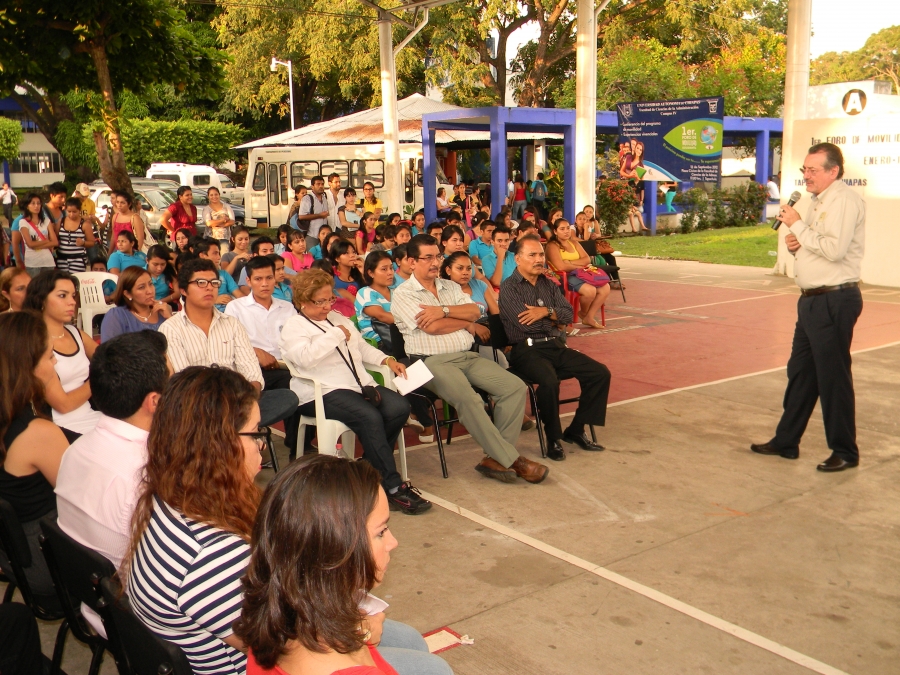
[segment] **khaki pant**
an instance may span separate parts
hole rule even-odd
[[[435,377],[425,386],[457,410],[461,422],[488,455],[506,468],[510,467],[519,456],[515,446],[520,433],[525,407],[527,391],[524,382],[495,363],[471,351],[429,356],[424,362]],[[490,394],[495,404],[493,423],[486,412],[482,398],[472,389],[474,385]]]

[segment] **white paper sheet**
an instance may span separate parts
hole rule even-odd
[[[398,376],[392,381],[400,394],[405,395],[418,388],[433,379],[433,375],[424,363],[424,360],[419,360],[406,369],[407,378]]]
[[[359,604],[360,610],[364,611],[370,616],[384,611],[389,605],[388,603],[369,593],[363,599]]]

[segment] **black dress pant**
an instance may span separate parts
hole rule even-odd
[[[837,291],[800,298],[791,355],[787,366],[788,382],[783,405],[785,409],[770,445],[782,451],[799,450],[799,444],[817,400],[821,401],[826,437],[829,448],[847,461],[858,461],[859,454],[856,439],[855,412],[855,398],[852,379],[850,350],[854,326],[862,310],[862,300],[859,288],[847,288]]]
[[[576,350],[567,347],[561,338],[529,346],[524,342],[514,345],[509,355],[510,371],[520,375],[538,385],[536,393],[537,403],[549,444],[561,439],[562,431],[559,416],[560,383],[564,379],[577,378],[581,388],[580,399],[572,422],[573,426],[591,425],[604,426],[611,378],[610,372],[606,366]]]
[[[270,370],[264,368],[262,371],[265,387],[264,391],[268,391],[284,389],[290,389],[291,374],[289,370],[279,368]],[[297,433],[301,414],[298,408],[292,415],[284,420],[285,434],[285,445],[291,451],[291,455],[294,456],[297,448]]]

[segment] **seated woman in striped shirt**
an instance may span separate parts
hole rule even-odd
[[[307,673],[328,673],[332,675],[397,675],[401,673],[451,675],[452,671],[440,657],[429,654],[423,638],[413,628],[384,618],[385,603],[368,593],[382,583],[393,550],[398,544],[388,525],[391,511],[377,471],[370,464],[326,455],[311,455],[301,459],[279,474],[266,491],[253,532],[252,555],[244,582],[244,606],[234,632],[249,649],[247,675],[301,675]],[[397,645],[401,634],[404,649],[385,645]]]
[[[226,368],[188,367],[174,376],[159,401],[147,442],[148,458],[142,490],[132,521],[133,542],[124,564],[129,566],[127,588],[135,614],[158,636],[181,647],[196,675],[243,675],[247,666],[242,642],[233,635],[232,624],[241,612],[242,592],[240,581],[249,561],[249,539],[260,496],[253,479],[259,471],[265,434],[259,432],[258,391],[241,375]]]

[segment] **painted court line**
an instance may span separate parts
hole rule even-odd
[[[478,524],[611,582],[735,637],[822,675],[848,675],[848,673],[706,612],[642,584],[529,536],[470,511],[444,499],[423,491],[422,496],[438,506]]]

